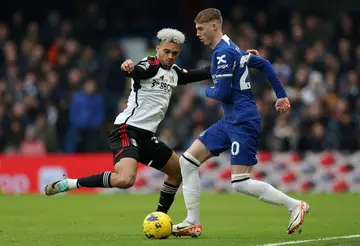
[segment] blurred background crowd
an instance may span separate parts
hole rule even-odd
[[[125,108],[130,88],[129,81],[120,70],[121,63],[127,58],[137,61],[148,55],[154,54],[156,32],[163,27],[177,28],[186,34],[187,40],[177,63],[184,68],[202,67],[210,63],[211,51],[197,40],[193,22],[197,12],[207,7],[218,7],[224,16],[224,32],[243,49],[257,48],[262,56],[271,62],[287,92],[292,105],[291,113],[280,115],[275,112],[274,105],[276,99],[262,72],[251,70],[251,82],[256,101],[263,120],[263,132],[260,146],[262,150],[283,151],[320,151],[331,149],[353,151],[359,149],[360,133],[360,39],[359,4],[354,1],[342,1],[342,8],[338,7],[339,1],[288,1],[284,0],[262,1],[193,1],[185,0],[179,2],[177,7],[164,0],[154,2],[142,0],[122,1],[107,0],[101,1],[41,1],[31,2],[14,0],[0,11],[0,151],[9,154],[44,154],[48,152],[91,152],[108,151],[107,137],[116,115]],[[197,135],[220,118],[222,113],[218,103],[204,96],[205,88],[211,85],[213,81],[203,81],[175,89],[167,115],[157,133],[158,137],[176,150],[182,150],[188,147]]]

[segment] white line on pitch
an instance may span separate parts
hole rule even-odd
[[[356,235],[340,236],[336,237],[318,238],[314,239],[304,240],[292,241],[275,243],[259,245],[260,246],[279,246],[283,245],[300,244],[312,242],[325,241],[329,241],[341,239],[347,239],[356,238],[360,238],[360,234],[358,234]]]

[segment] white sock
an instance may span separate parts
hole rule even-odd
[[[180,158],[180,163],[183,180],[183,194],[187,210],[187,216],[186,221],[192,224],[196,225],[200,224],[200,215],[199,211],[200,199],[200,179],[198,167],[202,164],[194,158],[191,154],[185,152]]]
[[[232,176],[232,185],[234,189],[238,192],[256,197],[260,200],[269,203],[277,205],[282,205],[286,207],[290,212],[300,204],[300,201],[290,197],[285,194],[279,190],[275,189],[274,187],[267,183],[261,181],[255,180],[250,179],[250,174],[236,174]]]
[[[70,190],[78,188],[77,183],[77,179],[73,179],[67,178],[68,184],[68,186]]]

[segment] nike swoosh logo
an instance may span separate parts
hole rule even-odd
[[[289,230],[297,219],[299,216],[300,214],[300,212],[289,226],[288,229]]]
[[[186,228],[188,226],[177,226],[177,229],[180,230]]]
[[[51,184],[51,186],[53,189],[57,189],[55,187],[56,184],[60,182],[60,181],[61,180],[57,181]]]

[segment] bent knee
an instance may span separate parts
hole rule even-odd
[[[125,189],[131,188],[134,184],[136,179],[136,175],[122,175],[120,174],[116,176],[112,185],[113,187]]]
[[[123,188],[128,189],[126,188],[131,188],[135,183],[136,177],[134,176],[135,177],[130,176],[132,177],[127,177],[123,179]]]
[[[201,163],[195,158],[192,155],[187,152],[186,152],[180,157],[179,161],[180,163],[180,167],[183,168],[190,167],[194,169],[200,167]]]
[[[247,181],[250,180],[250,174],[248,173],[244,173],[240,174],[232,174],[232,181],[231,181],[233,189],[238,192],[246,194],[248,193],[248,186],[249,186]]]

